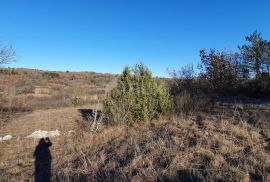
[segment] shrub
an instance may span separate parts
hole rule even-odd
[[[178,115],[187,115],[191,114],[195,112],[199,112],[205,110],[210,106],[211,102],[211,98],[212,94],[208,92],[209,88],[209,82],[207,81],[201,80],[197,78],[193,68],[193,65],[187,65],[182,67],[178,70],[168,70],[170,75],[173,78],[168,81],[168,84],[170,89],[170,93],[173,99],[173,112]]]
[[[74,107],[80,106],[82,101],[81,102],[81,98],[77,96],[75,96],[71,98],[71,102]]]
[[[42,76],[45,78],[58,78],[61,76],[57,73],[51,72],[46,72],[42,73]]]
[[[74,76],[73,74],[71,77],[70,75],[70,80],[75,80],[76,78],[75,74]]]
[[[207,110],[208,107],[212,105],[210,96],[202,92],[200,93],[193,92],[189,92],[185,90],[182,91],[174,95],[173,96],[174,106],[174,110],[175,114],[180,115],[186,115],[191,114],[194,112],[198,112]]]
[[[142,63],[135,65],[134,69],[129,69],[127,66],[124,70],[118,81],[116,88],[112,89],[106,96],[104,103],[104,112],[106,117],[109,124],[116,124],[123,123],[132,124],[136,122],[143,121],[148,121],[153,119],[158,118],[162,115],[166,114],[171,108],[171,101],[170,96],[162,82],[153,78],[151,73]]]
[[[7,75],[17,75],[20,74],[13,69],[0,69],[0,74]]]

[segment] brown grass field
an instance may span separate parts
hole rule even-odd
[[[57,72],[60,78],[49,78],[42,76],[43,70],[15,69],[16,74],[0,74],[0,137],[7,135],[13,135],[12,139],[5,141],[0,141],[0,181],[34,181],[35,161],[33,154],[40,139],[24,138],[36,130],[60,130],[61,136],[50,138],[53,145],[50,149],[52,157],[51,172],[52,181],[248,181],[270,181],[270,107],[269,102],[240,102],[236,103],[221,101],[214,106],[209,112],[195,113],[188,116],[171,115],[142,125],[136,125],[132,127],[124,126],[102,127],[99,131],[91,132],[89,128],[90,123],[84,117],[82,110],[101,109],[104,96],[115,84],[117,79],[115,75],[84,72],[79,73],[65,72]]]

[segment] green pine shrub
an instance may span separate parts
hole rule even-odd
[[[144,121],[149,121],[158,118],[163,115],[170,111],[171,107],[171,101],[170,96],[165,87],[163,83],[159,80],[153,78],[151,72],[141,63],[136,65],[133,69],[126,67],[123,72],[118,81],[117,86],[108,93],[104,101],[104,112],[107,119],[107,124],[133,124],[137,122]]]

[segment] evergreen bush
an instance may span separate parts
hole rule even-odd
[[[104,112],[108,122],[108,124],[119,124],[123,123],[132,124],[136,122],[145,121],[149,121],[158,118],[162,115],[166,114],[171,108],[171,101],[170,96],[168,92],[163,83],[159,80],[153,78],[150,70],[141,63],[136,65],[133,69],[126,67],[123,72],[118,81],[117,86],[108,93],[104,101]]]

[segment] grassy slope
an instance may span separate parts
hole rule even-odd
[[[0,73],[0,115],[2,110],[9,110],[13,111],[20,110],[41,110],[53,108],[68,107],[73,106],[73,101],[74,97],[78,97],[80,100],[79,104],[85,105],[86,104],[95,104],[97,101],[102,99],[106,91],[110,90],[115,83],[116,79],[116,75],[106,74],[101,74],[90,72],[56,72],[59,74],[59,78],[47,78],[43,76],[43,73],[48,73],[44,71],[28,69],[15,69],[16,74],[12,75]],[[0,117],[0,124],[4,118]],[[5,70],[9,71],[11,70],[7,69]]]

